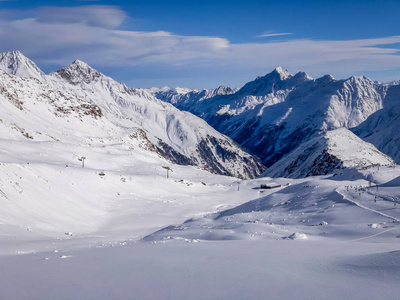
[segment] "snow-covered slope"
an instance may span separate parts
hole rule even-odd
[[[94,140],[100,140],[105,143],[111,143],[120,148],[134,148],[139,145],[175,163],[186,165],[195,165],[217,173],[245,178],[257,176],[264,170],[261,162],[244,151],[230,139],[219,133],[202,120],[189,113],[180,111],[171,105],[160,101],[144,91],[126,87],[125,85],[117,82],[95,70],[83,62],[77,60],[71,65],[38,80],[34,78],[24,78],[2,72],[0,76],[1,122],[3,138],[15,139],[28,138],[33,142],[54,140],[82,144],[90,144]],[[23,58],[15,64],[20,68],[27,59]],[[11,68],[9,73],[15,73]]]
[[[353,132],[363,139],[373,144],[381,151],[389,155],[398,163],[400,163],[400,133],[399,129],[400,123],[400,85],[393,85],[388,90],[386,96],[383,101],[383,109],[379,110],[373,114],[365,121],[358,126],[353,128]]]
[[[379,151],[371,144],[365,142],[346,128],[341,128],[323,133],[303,143],[283,159],[271,166],[264,174],[265,176],[276,177],[281,177],[298,178],[319,175],[331,174],[343,168],[360,167],[366,168],[375,165],[395,165],[394,160]]]
[[[162,156],[157,137],[172,148],[188,143],[189,148],[202,131],[211,132],[203,121],[178,112],[168,104],[161,103],[143,91],[128,88],[91,69],[77,60],[71,67],[43,78],[24,78],[0,72],[0,299],[327,299],[397,299],[400,292],[399,226],[400,216],[399,167],[374,167],[366,169],[343,169],[335,176],[316,176],[298,179],[284,178],[262,178],[240,181],[236,178],[213,174],[198,167],[173,164]],[[356,149],[360,143],[353,135],[342,129],[326,133],[331,154],[339,157],[349,147]],[[178,132],[196,135],[176,140],[178,130],[172,128],[179,123],[184,128]],[[361,150],[344,156],[358,160]],[[280,186],[273,189],[260,189],[261,184]],[[190,152],[183,148],[181,156],[189,157]],[[169,178],[164,167],[170,167]]]
[[[385,232],[384,227],[393,230],[400,230],[396,223],[400,221],[400,211],[395,209],[400,199],[399,180],[397,176],[400,170],[398,167],[373,167],[359,170],[352,168],[343,170],[335,176],[317,176],[299,179],[277,178],[261,178],[243,183],[242,188],[260,194],[257,198],[237,206],[219,210],[213,213],[189,219],[182,223],[166,227],[143,238],[143,240],[157,242],[179,240],[193,241],[212,240],[244,240],[248,241],[273,239],[278,240],[314,239],[318,236],[328,238],[337,238],[342,239],[345,235],[347,240],[361,240],[365,238],[357,236],[359,231],[364,231],[363,236],[367,239],[376,236],[366,233],[371,229],[381,229]],[[263,184],[278,187],[271,189],[260,189]],[[395,233],[391,236],[398,238]],[[379,219],[387,221],[382,223]]]
[[[113,144],[101,143],[87,147],[59,142],[30,143],[28,139],[18,141],[0,140],[0,264],[3,270],[0,274],[0,294],[2,299],[102,299],[106,295],[114,299],[129,299],[133,296],[142,299],[264,299],[299,299],[299,294],[306,299],[395,299],[400,291],[399,228],[400,212],[394,204],[400,205],[399,184],[400,167],[362,170],[347,169],[335,177],[312,177],[300,179],[276,179],[264,178],[242,181],[238,190],[237,179],[212,174],[190,166],[175,165],[168,179],[160,166],[161,159],[140,148],[134,151],[118,150]],[[281,184],[281,188],[260,190],[260,184]],[[74,153],[86,155],[85,167],[74,157]]]
[[[185,94],[178,100],[170,101],[177,107],[191,112],[203,118],[212,126],[262,158],[269,167],[274,163],[319,132],[331,130],[343,127],[351,128],[363,122],[369,115],[382,108],[382,100],[388,87],[378,85],[364,77],[352,77],[346,80],[337,80],[328,75],[314,80],[303,71],[293,75],[278,66],[274,71],[247,84],[233,94],[219,95],[200,101],[194,97],[190,102]],[[169,99],[164,95],[164,99]]]
[[[43,78],[45,74],[37,67],[35,63],[26,57],[19,51],[14,51],[10,52],[0,53],[0,69],[10,74],[15,75],[21,77],[31,77],[39,79]]]

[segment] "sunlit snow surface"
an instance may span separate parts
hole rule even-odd
[[[347,169],[335,176],[311,177],[303,179],[265,178],[240,182],[234,178],[213,175],[197,168],[169,165],[173,170],[166,179],[165,160],[144,150],[127,151],[115,150],[112,145],[79,146],[61,143],[1,140],[0,215],[0,267],[0,299],[317,299],[396,299],[400,290],[399,228],[400,212],[400,168],[372,168],[364,170]],[[282,186],[272,189],[260,189],[261,184]],[[86,156],[84,169],[78,158],[81,154]]]
[[[2,75],[0,139],[0,299],[318,299],[398,299],[400,290],[399,228],[400,212],[400,168],[376,167],[363,170],[335,170],[336,174],[299,179],[269,178],[241,181],[235,178],[215,175],[197,167],[175,165],[147,147],[149,142],[132,129],[132,124],[148,130],[149,138],[158,136],[178,147],[182,141],[177,133],[187,132],[185,150],[189,150],[192,139],[202,132],[211,133],[205,123],[171,108],[164,110],[161,102],[135,94],[139,99],[123,102],[124,87],[105,78],[93,89],[71,86],[64,90],[60,80],[53,74],[41,83],[42,75],[30,64],[28,75],[37,74],[34,80]],[[118,106],[103,94],[105,90],[121,93],[120,105],[126,104],[126,110],[117,110]],[[100,118],[90,103],[97,103],[109,118]],[[128,114],[130,105],[139,111],[134,115]],[[272,189],[260,189],[261,185],[280,186]],[[232,159],[231,169],[241,170]],[[181,122],[171,122],[179,114]],[[85,75],[99,76],[95,71]],[[184,131],[184,124],[193,124]]]

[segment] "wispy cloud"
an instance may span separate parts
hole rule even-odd
[[[99,6],[63,7],[45,7],[32,11],[0,11],[0,52],[18,50],[42,65],[49,64],[67,65],[76,58],[83,60],[94,66],[111,66],[126,69],[134,67],[159,72],[163,71],[169,76],[184,77],[189,70],[202,70],[211,74],[254,74],[258,75],[263,74],[280,65],[292,71],[304,70],[312,74],[330,73],[334,75],[393,68],[400,68],[400,60],[399,49],[390,46],[400,42],[400,36],[385,37],[373,39],[337,41],[304,39],[292,39],[280,41],[255,43],[235,44],[226,39],[217,37],[178,35],[163,31],[146,32],[140,31],[129,31],[118,29],[129,16],[119,8],[112,6]],[[271,33],[264,33],[265,37],[291,34],[289,33]]]
[[[91,5],[92,6],[72,7],[43,7],[39,8],[35,11],[36,15],[36,21],[39,23],[66,24],[83,23],[91,26],[109,28],[111,29],[119,27],[127,17],[126,13],[116,7],[111,6]]]
[[[268,32],[264,32],[264,33],[258,36],[259,37],[271,37],[282,36],[291,35],[294,33],[278,33]]]
[[[76,58],[80,58],[94,64],[130,66],[141,64],[151,64],[158,63],[172,65],[180,65],[193,60],[214,56],[219,51],[228,47],[229,41],[216,37],[185,36],[175,35],[168,32],[160,31],[150,32],[117,30],[126,18],[125,12],[115,7],[109,6],[85,6],[68,8],[50,7],[45,7],[32,12],[33,17],[15,18],[13,12],[7,11],[6,16],[2,21],[0,12],[0,51],[19,50],[33,57],[37,57],[42,62],[61,64],[68,63]]]

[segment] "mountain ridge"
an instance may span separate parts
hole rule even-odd
[[[352,77],[342,80],[336,80],[333,76],[329,75],[314,79],[302,71],[294,75],[278,67],[273,71],[246,84],[233,94],[214,96],[200,101],[195,97],[188,99],[189,94],[175,96],[173,104],[180,109],[187,110],[201,117],[219,131],[229,136],[251,152],[261,157],[267,166],[271,166],[295,149],[301,144],[321,132],[325,132],[343,127],[349,129],[362,123],[373,113],[381,109],[388,87],[383,85],[378,85],[366,77]]]
[[[312,138],[303,143],[283,159],[271,166],[263,175],[271,177],[277,177],[298,178],[312,176],[332,174],[346,168],[358,167],[365,168],[376,165],[387,166],[391,166],[395,165],[395,161],[388,156],[382,153],[371,144],[365,142],[347,129],[342,127],[331,131],[328,131]]]
[[[12,139],[27,138],[33,142],[40,141],[68,141],[80,144],[92,144],[91,140],[101,140],[104,144],[115,143],[117,148],[127,149],[141,147],[173,163],[197,166],[219,174],[244,178],[252,178],[260,175],[265,168],[259,160],[247,153],[238,145],[212,128],[204,121],[187,112],[182,112],[171,105],[155,98],[143,90],[131,88],[108,77],[95,70],[85,63],[77,60],[69,66],[38,79],[34,78],[24,78],[6,73],[0,74],[0,105],[2,105],[1,124],[4,135]],[[41,118],[41,123],[33,122]]]
[[[217,173],[245,178],[257,177],[265,170],[263,164],[273,169],[282,164],[282,159],[301,148],[303,144],[341,128],[351,129],[360,125],[371,115],[382,110],[384,101],[392,85],[379,85],[362,76],[339,80],[330,75],[314,79],[304,72],[299,72],[294,75],[280,67],[265,75],[257,78],[238,89],[221,86],[213,90],[197,91],[183,88],[139,89],[128,87],[99,72],[78,59],[66,67],[46,75],[19,52],[4,53],[1,57],[16,58],[6,69],[8,76],[27,77],[31,73],[24,70],[32,70],[35,81],[27,80],[23,83],[4,77],[0,92],[6,99],[21,111],[26,111],[28,101],[38,99],[59,117],[74,115],[82,121],[85,116],[108,121],[102,125],[110,133],[123,135],[123,143],[130,143],[129,138],[139,139],[142,146],[175,163],[201,166]],[[29,126],[18,125],[19,133],[34,140],[39,135],[28,132]],[[355,132],[360,136],[370,136],[371,126]],[[371,153],[377,152],[359,140],[359,144]],[[13,87],[16,82],[30,88],[20,89]],[[255,157],[247,154],[243,149],[261,158],[262,163]],[[389,148],[381,145],[377,147],[387,153]],[[330,169],[316,171],[322,174]],[[8,60],[3,60],[3,70]],[[348,134],[347,139],[356,140]],[[396,153],[389,153],[397,159]],[[298,171],[301,176],[308,175]],[[202,118],[197,119],[191,113]]]

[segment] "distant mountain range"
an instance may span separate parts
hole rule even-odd
[[[160,99],[171,103],[180,109],[189,111],[204,119],[217,130],[227,135],[247,149],[261,158],[270,169],[265,174],[277,176],[287,176],[292,173],[301,176],[326,173],[332,171],[331,166],[320,165],[321,170],[309,169],[310,165],[301,164],[305,170],[294,170],[301,167],[299,162],[291,167],[291,172],[279,169],[297,160],[292,156],[298,155],[307,147],[309,155],[321,157],[330,151],[321,141],[312,152],[308,145],[319,140],[328,140],[339,138],[334,134],[327,133],[340,128],[352,130],[360,137],[374,144],[379,149],[399,162],[399,134],[395,129],[399,124],[399,111],[400,97],[398,92],[399,86],[394,82],[390,84],[375,83],[366,77],[354,77],[344,80],[337,80],[328,74],[315,80],[302,71],[294,75],[279,67],[270,73],[244,85],[241,89],[235,90],[224,87],[211,91],[189,91],[183,92],[172,89],[153,90],[149,91]],[[391,164],[386,156],[376,157],[377,152],[358,139],[359,146],[372,153],[369,160],[356,160],[349,165],[365,165],[379,163]],[[349,163],[344,154],[340,155],[337,167],[342,167]],[[355,140],[350,132],[342,133],[342,138]],[[385,125],[381,120],[379,125],[377,119],[387,120]],[[306,160],[303,153],[302,160]]]
[[[302,71],[294,75],[279,67],[263,77],[259,77],[238,89],[221,86],[214,90],[197,91],[184,88],[168,88],[136,89],[117,82],[92,68],[84,62],[77,60],[67,67],[46,75],[30,60],[17,51],[0,53],[0,125],[3,139],[17,140],[26,138],[32,142],[61,141],[89,146],[96,141],[135,153],[135,148],[145,150],[176,164],[198,166],[215,173],[243,178],[252,178],[262,175],[276,177],[280,176],[293,177],[327,174],[339,169],[352,166],[366,166],[375,164],[390,165],[400,161],[398,124],[399,120],[400,88],[396,83],[380,84],[363,77],[352,77],[346,80],[337,80],[329,75],[314,79]]]

